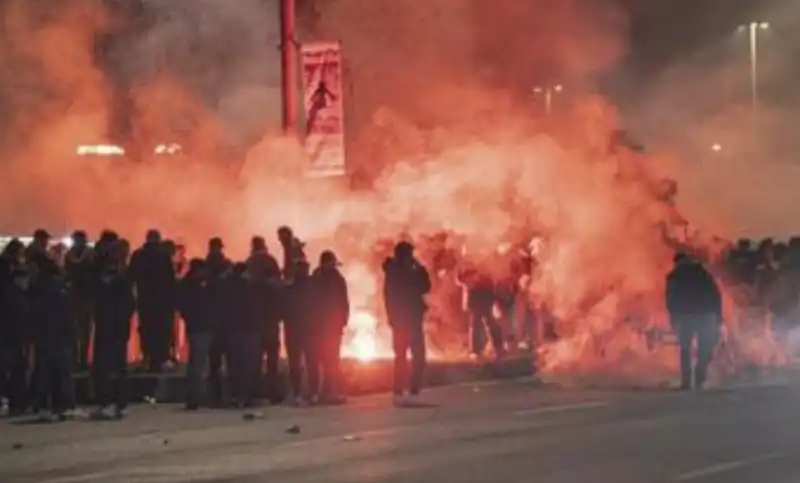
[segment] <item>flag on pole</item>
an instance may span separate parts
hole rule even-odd
[[[310,177],[342,176],[346,173],[345,159],[342,87],[342,60],[340,44],[336,42],[313,42],[303,44],[300,49],[303,74],[305,127],[305,148],[310,158],[310,165],[307,170]]]

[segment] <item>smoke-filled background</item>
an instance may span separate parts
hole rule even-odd
[[[672,367],[671,357],[644,353],[633,336],[661,311],[662,280],[672,257],[663,235],[674,214],[661,199],[661,178],[677,175],[685,211],[696,215],[697,228],[721,229],[720,234],[791,232],[790,146],[778,143],[787,125],[786,103],[771,86],[781,77],[790,40],[765,40],[762,70],[764,93],[758,156],[747,156],[747,41],[733,38],[738,20],[725,7],[703,15],[724,15],[731,38],[700,36],[692,46],[681,42],[689,29],[680,18],[655,44],[680,43],[688,52],[648,67],[648,56],[635,49],[637,18],[663,15],[685,2],[586,0],[427,0],[298,0],[301,39],[341,39],[345,57],[348,181],[312,182],[301,177],[307,161],[297,141],[279,135],[279,84],[277,0],[7,1],[2,6],[5,28],[0,46],[1,150],[5,173],[0,212],[3,229],[18,234],[43,224],[52,230],[117,228],[136,243],[145,229],[155,225],[199,254],[208,236],[222,234],[232,255],[243,256],[250,234],[271,234],[279,224],[291,224],[313,253],[329,245],[341,253],[358,315],[375,314],[380,276],[375,246],[402,235],[416,238],[448,230],[464,237],[473,262],[483,265],[498,245],[536,235],[546,240],[529,296],[561,321],[562,342],[551,351],[550,366],[571,369],[600,365],[620,373]],[[609,155],[608,136],[624,126],[657,148],[644,160],[628,154]],[[76,144],[119,143],[127,149],[125,159],[96,159],[74,156]],[[563,85],[549,117],[533,88]],[[181,144],[185,153],[172,158],[154,156],[152,146],[165,142]],[[760,13],[788,18],[791,13],[774,7]],[[653,14],[645,7],[667,3]],[[704,147],[721,143],[719,154]]]
[[[800,9],[795,2],[776,0],[756,2],[740,1],[672,2],[675,6],[666,13],[655,6],[656,2],[638,2],[638,15],[644,18],[660,18],[660,23],[643,21],[643,28],[633,36],[642,40],[633,60],[619,79],[626,81],[615,87],[631,127],[652,147],[680,152],[682,159],[679,175],[682,203],[725,218],[731,235],[757,237],[764,236],[789,237],[798,233],[798,222],[794,207],[800,200],[796,187],[800,179],[800,168],[797,163],[798,139],[794,132],[800,103],[795,81],[799,66],[797,52]],[[768,28],[758,28],[756,42],[757,93],[758,97],[756,124],[753,122],[750,33],[743,27],[752,22],[768,22]],[[666,40],[668,30],[673,34]]]

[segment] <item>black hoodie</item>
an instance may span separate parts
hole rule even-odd
[[[429,275],[424,266],[414,259],[408,264],[402,263],[395,258],[390,257],[384,261],[383,268],[385,274],[384,295],[384,302],[389,322],[391,326],[400,321],[421,323],[427,308],[424,296],[431,290],[431,283]]]

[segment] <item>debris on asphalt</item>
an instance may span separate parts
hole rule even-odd
[[[158,402],[156,398],[152,396],[145,396],[144,398],[144,402],[150,406],[151,408],[155,408],[158,406]]]
[[[164,445],[168,445],[170,443],[169,439],[165,438],[164,440],[163,438],[162,444]]]
[[[259,419],[264,419],[264,413],[259,411],[250,411],[243,414],[243,419],[246,421],[251,421]]]
[[[300,434],[301,430],[299,426],[300,425],[291,425],[286,431],[287,434]]]
[[[21,443],[13,443],[12,446],[12,450],[19,450],[23,448],[23,444]]]
[[[347,442],[352,442],[359,441],[363,438],[361,436],[357,435],[347,435],[345,436],[344,436],[343,440]]]

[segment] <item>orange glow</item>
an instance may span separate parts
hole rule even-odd
[[[270,127],[269,106],[279,105],[274,90],[259,88],[278,66],[269,64],[261,6],[229,8],[227,2],[203,2],[190,10],[170,11],[178,2],[159,2],[146,33],[125,28],[125,42],[100,63],[95,42],[121,21],[98,6],[104,2],[60,2],[57,13],[28,0],[10,0],[2,7],[7,31],[0,54],[10,75],[0,76],[0,97],[5,111],[0,143],[6,180],[0,205],[3,232],[24,233],[42,225],[53,231],[83,228],[95,235],[110,225],[138,247],[146,230],[157,226],[165,235],[182,237],[191,256],[203,256],[209,237],[223,236],[229,257],[244,259],[249,237],[262,234],[273,251],[279,250],[273,235],[277,226],[290,225],[304,242],[311,260],[324,249],[335,249],[351,294],[351,321],[343,339],[343,354],[365,362],[390,356],[392,344],[381,301],[382,264],[394,241],[404,237],[415,242],[422,262],[432,268],[436,257],[428,237],[446,233],[459,264],[469,262],[498,277],[507,274],[508,243],[529,245],[536,258],[534,270],[519,285],[540,323],[531,330],[541,342],[545,321],[556,329],[559,341],[542,343],[540,366],[550,373],[626,375],[646,380],[676,369],[674,346],[646,347],[642,334],[649,330],[668,331],[663,304],[663,285],[674,247],[664,234],[680,232],[676,208],[663,200],[662,181],[675,176],[677,161],[663,153],[609,153],[609,137],[622,125],[611,102],[582,88],[625,52],[625,20],[610,2],[488,2],[472,11],[468,2],[406,0],[321,2],[314,10],[314,37],[342,39],[348,66],[348,162],[351,178],[310,180],[303,176],[310,161],[298,140]],[[453,272],[436,268],[426,330],[435,357],[462,357],[468,330]],[[99,163],[75,151],[84,140],[104,139],[118,120],[128,125],[125,154],[114,163]],[[565,88],[550,116],[544,120],[528,94],[542,68],[564,78]],[[703,232],[725,220],[694,217],[695,204],[679,210]],[[154,152],[153,144],[168,140],[181,155],[167,159]],[[761,335],[749,337],[745,350],[763,354]],[[709,241],[692,235],[685,243],[708,248]],[[225,15],[212,10],[225,3]],[[188,17],[191,29],[179,24]]]
[[[372,314],[366,311],[356,311],[350,318],[348,329],[347,328],[348,336],[343,345],[342,352],[343,357],[353,358],[362,363],[368,363],[380,358],[386,358],[390,355],[382,351],[382,341],[378,333],[378,319]]]

